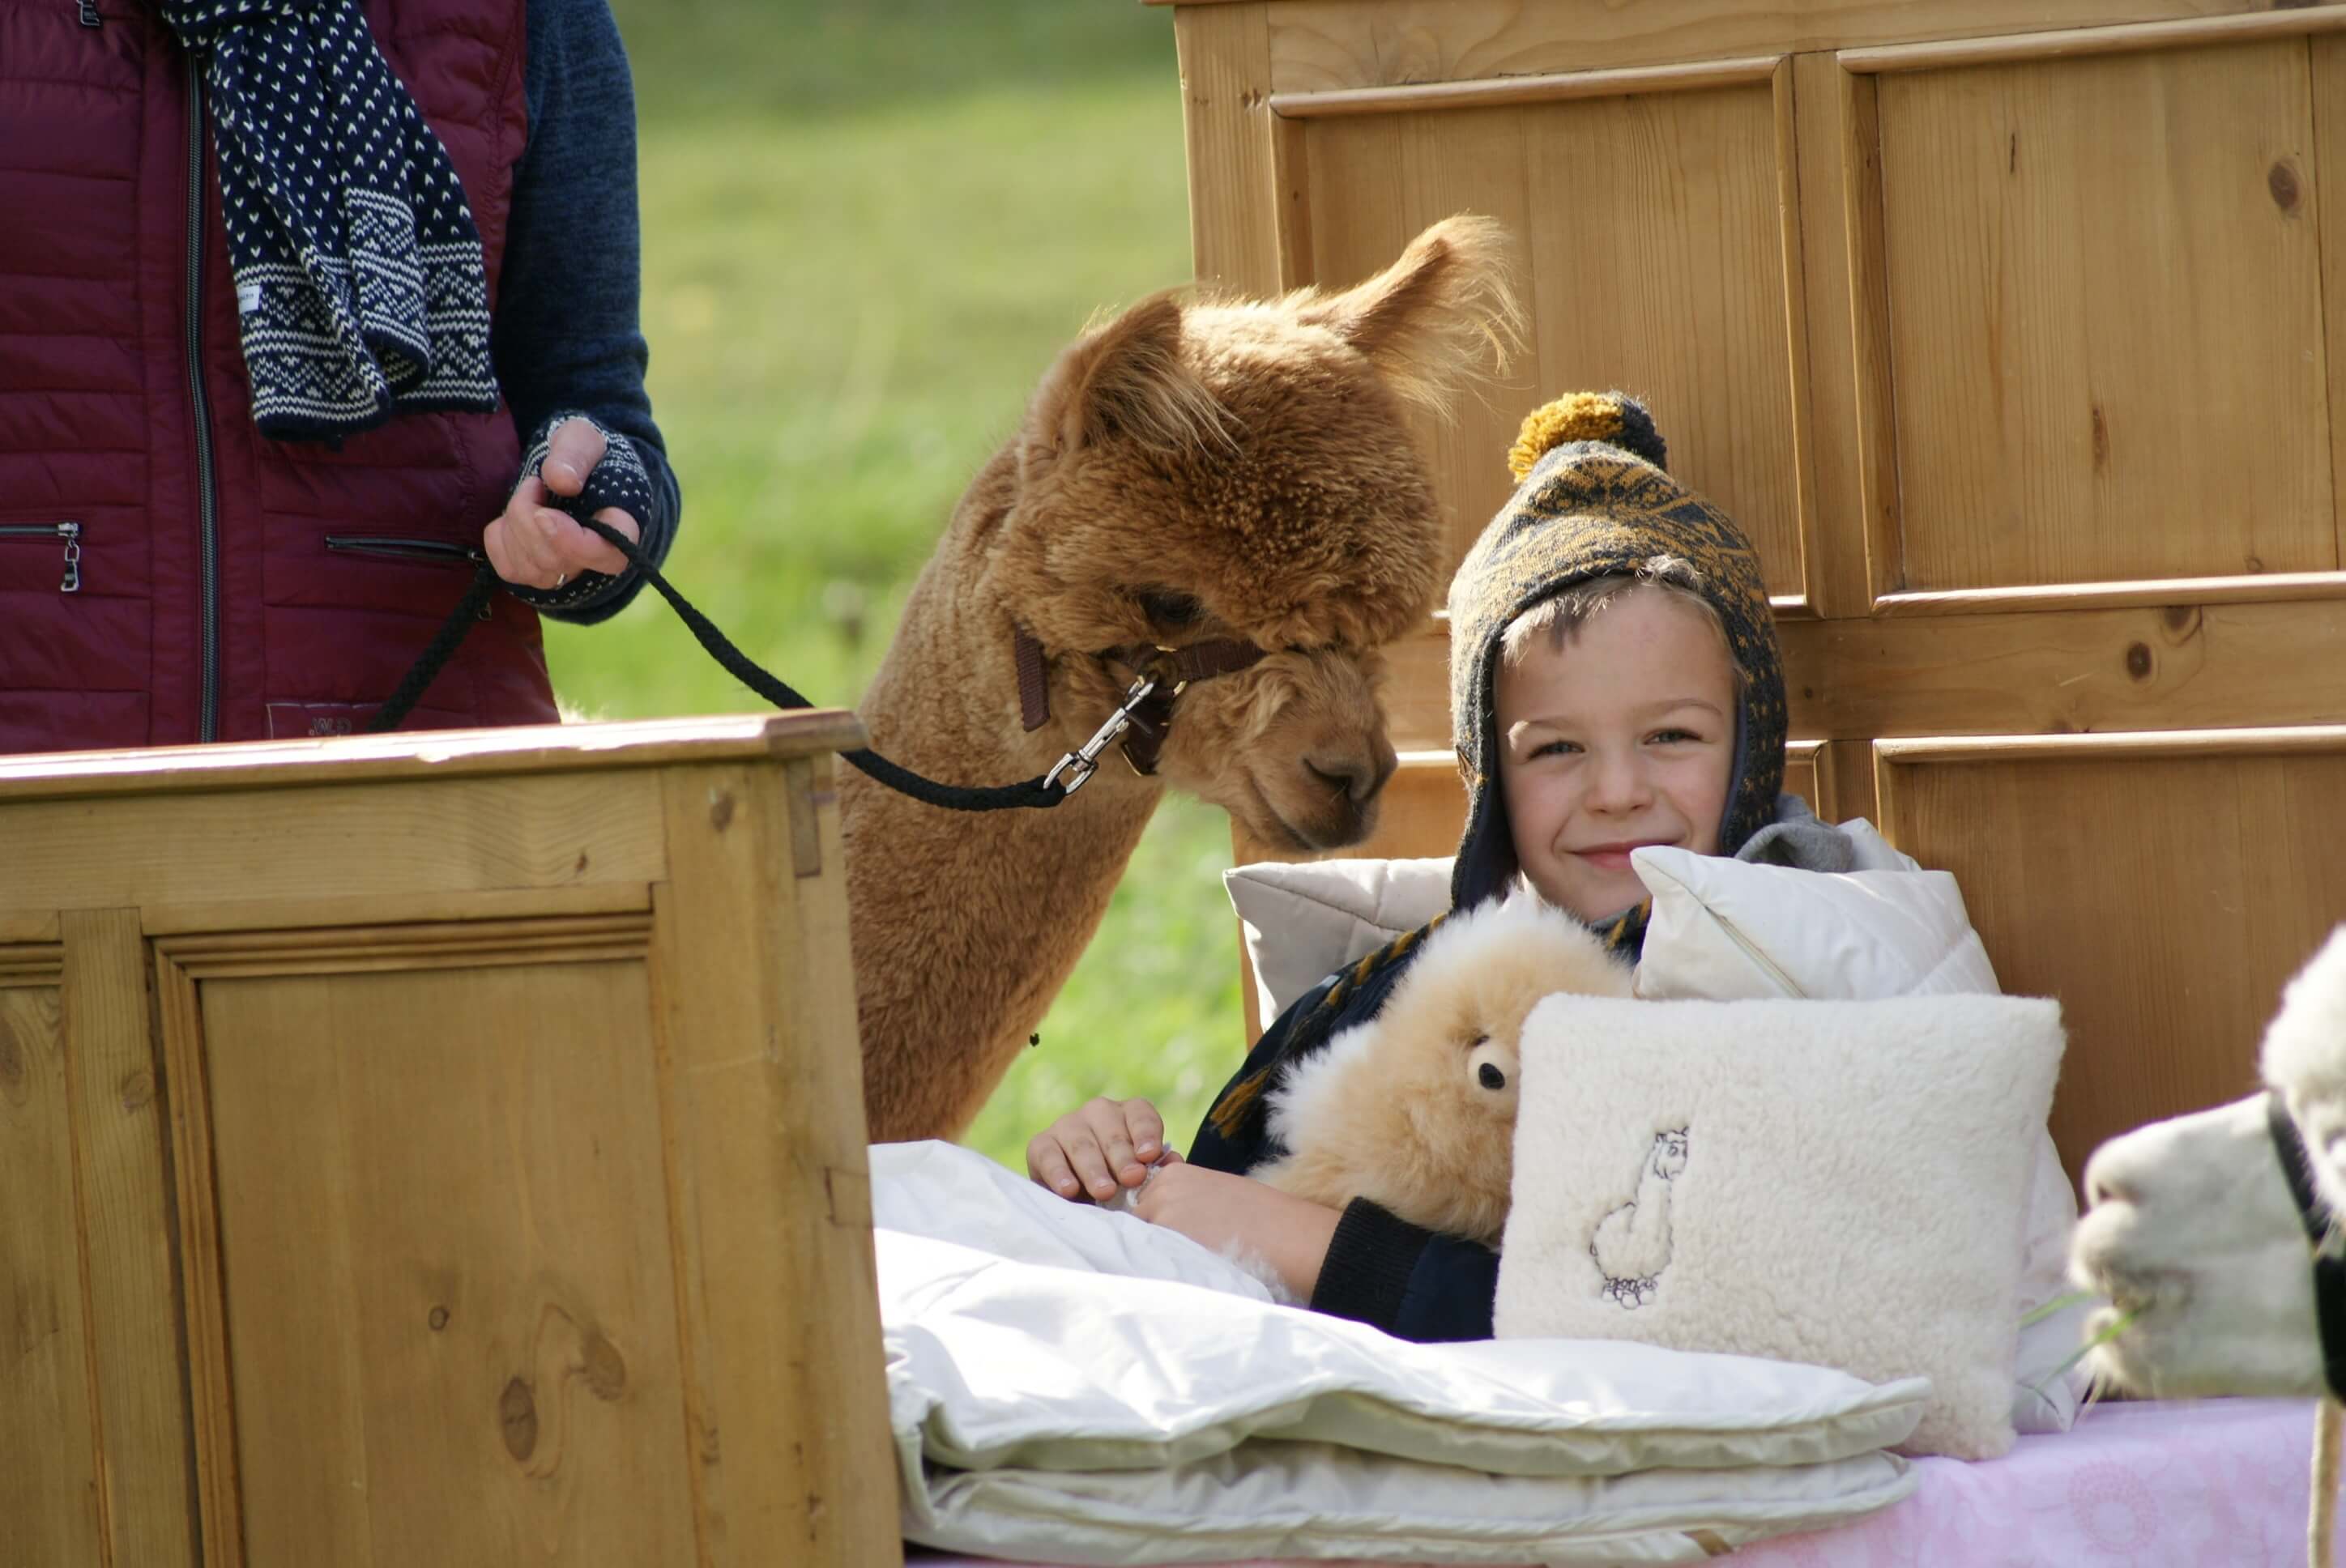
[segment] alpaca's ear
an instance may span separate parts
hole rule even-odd
[[[1029,461],[1054,458],[1113,440],[1126,440],[1150,450],[1173,453],[1229,444],[1228,414],[1180,357],[1182,311],[1178,300],[1162,294],[1135,306],[1110,322],[1092,329],[1062,353],[1037,392],[1029,429]]]
[[[1413,401],[1440,408],[1461,384],[1485,372],[1502,372],[1525,325],[1511,279],[1512,243],[1504,226],[1491,219],[1459,215],[1435,224],[1418,236],[1391,268],[1351,289],[1330,296],[1310,291],[1290,300],[1299,321],[1325,328],[1368,357],[1394,389]]]

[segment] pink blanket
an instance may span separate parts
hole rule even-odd
[[[1975,1463],[1933,1458],[1918,1461],[1921,1484],[1907,1501],[1856,1524],[1821,1533],[1776,1538],[1734,1554],[1732,1562],[1751,1568],[2063,1568],[2100,1564],[2140,1568],[2296,1568],[2304,1563],[2313,1406],[2303,1401],[2227,1400],[2105,1404],[2089,1411],[2070,1433],[2023,1438],[2006,1459]],[[914,1548],[907,1561],[923,1568],[1005,1568],[1000,1561],[940,1556]],[[1258,1563],[1228,1568],[1287,1568]]]

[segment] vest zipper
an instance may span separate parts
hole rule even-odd
[[[219,684],[219,600],[217,522],[213,451],[201,357],[204,148],[203,83],[199,56],[188,54],[189,235],[185,335],[190,395],[196,427],[200,538],[200,700],[199,740],[208,742],[217,739]]]
[[[79,592],[82,524],[75,520],[54,523],[28,524],[0,524],[0,539],[48,537],[63,541],[64,570],[59,592],[64,595]]]
[[[103,18],[97,10],[94,0],[77,0],[77,18],[82,26],[94,29],[102,27]]]
[[[483,550],[447,541],[396,536],[325,535],[324,543],[329,552],[433,562],[477,564],[485,558]]]
[[[326,535],[323,542],[330,553],[377,557],[435,565],[479,565],[488,559],[482,549],[447,541],[402,536]],[[493,619],[493,606],[485,601],[477,611],[477,619],[485,623]]]

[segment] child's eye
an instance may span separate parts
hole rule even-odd
[[[1534,749],[1529,755],[1532,759],[1553,755],[1574,755],[1579,753],[1581,749],[1577,743],[1563,740],[1556,740],[1545,743]]]
[[[1655,733],[1651,738],[1654,741],[1668,744],[1699,742],[1704,738],[1699,734],[1684,728],[1668,728]]]

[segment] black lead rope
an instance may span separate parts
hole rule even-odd
[[[1095,750],[1068,785],[1057,781],[1075,755],[1038,778],[1000,787],[958,787],[934,782],[865,748],[839,753],[873,779],[911,798],[941,808],[967,811],[1056,807],[1088,777]],[[634,543],[598,519],[580,518],[579,523],[618,548],[675,610],[701,645],[727,671],[780,710],[814,708],[811,701],[749,658],[645,558]],[[367,728],[371,732],[394,729],[451,658],[502,582],[492,565],[483,561],[466,594]]]
[[[2314,1184],[2310,1156],[2282,1095],[2275,1089],[2268,1093],[2268,1123],[2287,1184],[2312,1247],[2317,1316],[2327,1384],[2334,1397],[2346,1401],[2346,1259],[2331,1242],[2335,1217]]]

